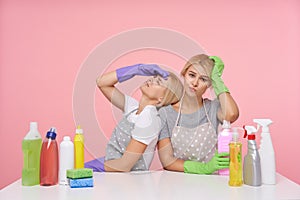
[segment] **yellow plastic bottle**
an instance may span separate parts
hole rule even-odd
[[[74,139],[74,156],[75,164],[74,168],[78,169],[80,168],[84,168],[84,140],[83,131],[79,125],[78,124],[76,131],[76,133]]]
[[[229,145],[229,154],[230,159],[229,170],[229,185],[232,186],[240,186],[243,184],[243,180],[242,176],[243,172],[242,163],[242,145],[238,140],[238,135],[237,128],[233,128],[233,132],[232,136],[233,138]]]

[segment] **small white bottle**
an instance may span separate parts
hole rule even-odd
[[[62,185],[68,185],[68,183],[66,175],[66,171],[69,169],[73,169],[74,167],[74,145],[69,136],[64,136],[63,140],[60,144],[59,159],[59,184]]]
[[[269,119],[254,119],[253,121],[258,124],[257,131],[262,126],[261,139],[259,151],[261,161],[262,184],[267,184],[272,185],[276,184],[276,169],[275,154],[271,138],[269,129],[269,125],[273,122]]]

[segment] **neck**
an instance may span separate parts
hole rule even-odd
[[[152,105],[156,106],[156,101],[152,100],[149,99],[144,96],[142,96],[139,102],[139,105],[138,110],[136,114],[140,114],[147,105]]]
[[[192,113],[196,111],[197,110],[202,107],[203,103],[203,99],[201,95],[199,98],[198,96],[189,96],[185,94],[182,100],[182,107],[181,109],[183,113]]]

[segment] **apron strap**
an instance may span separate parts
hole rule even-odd
[[[180,100],[179,108],[177,118],[175,124],[175,126],[178,126],[179,119],[181,114],[181,110],[184,94],[185,96],[185,90],[184,88],[183,94]]]

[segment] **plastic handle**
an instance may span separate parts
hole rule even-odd
[[[244,136],[242,137],[246,138],[248,134],[247,135],[247,130],[245,129],[245,125],[243,125],[244,132]]]
[[[245,125],[243,126],[243,128],[245,132],[244,132],[244,138],[246,138],[247,137],[248,138],[248,140],[255,140],[255,134],[248,134],[247,130],[245,129]],[[248,137],[247,136],[248,136]]]

